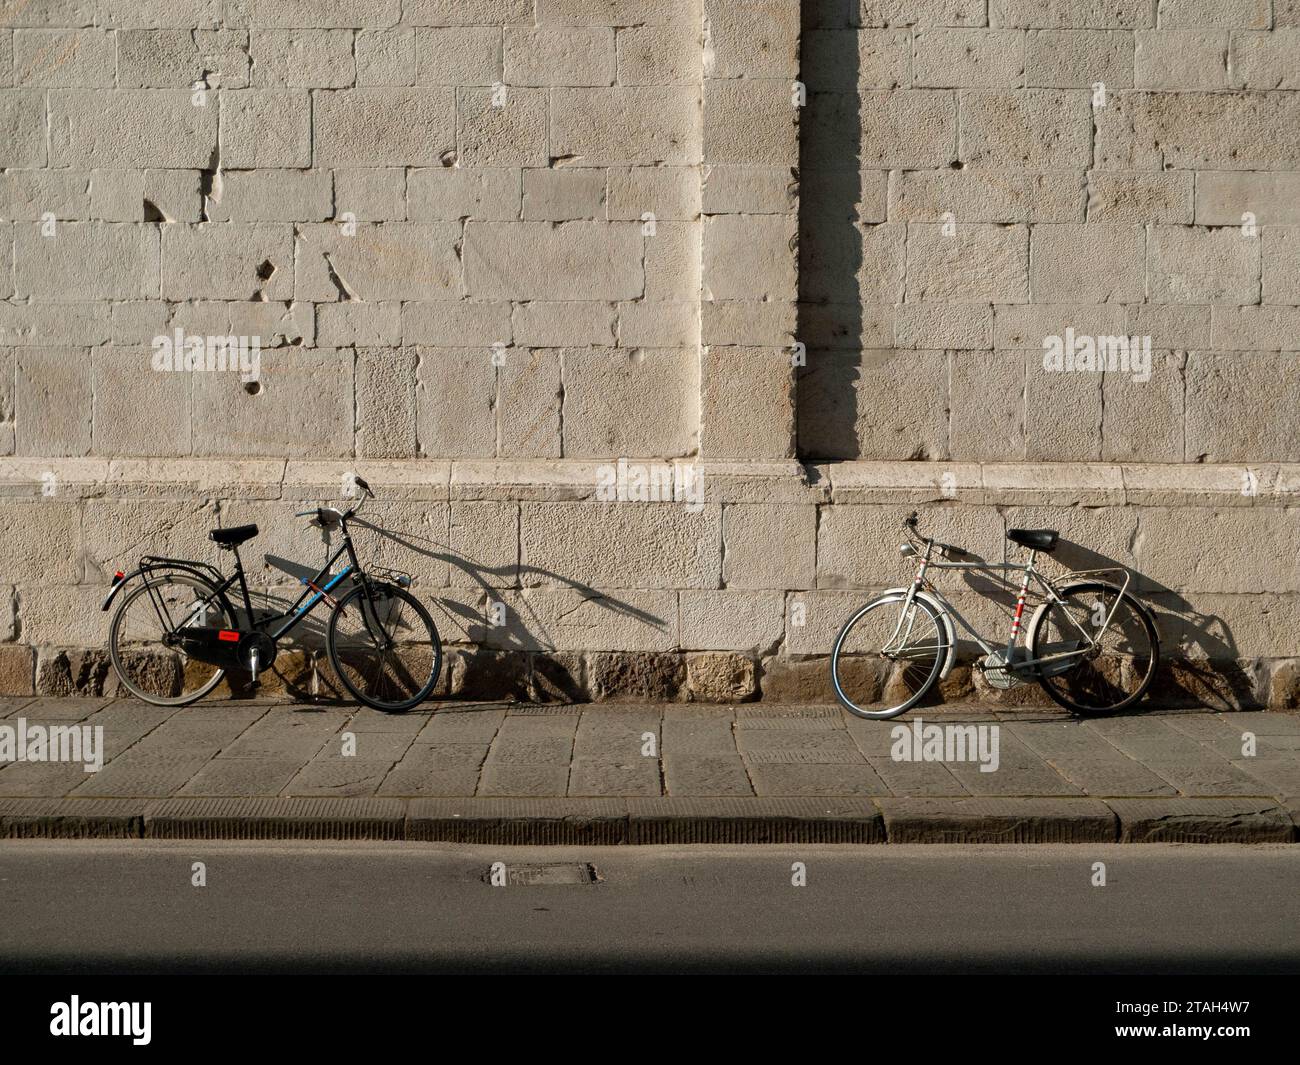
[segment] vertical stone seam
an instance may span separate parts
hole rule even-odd
[[[703,458],[704,421],[705,413],[703,394],[705,386],[705,331],[704,327],[705,259],[705,212],[704,207],[709,171],[705,157],[706,135],[706,112],[705,99],[707,88],[709,54],[711,49],[711,31],[705,8],[705,0],[697,0],[695,5],[700,51],[700,78],[698,88],[698,160],[695,166],[700,194],[700,207],[694,221],[696,235],[695,246],[692,250],[696,261],[698,283],[694,296],[697,310],[695,326],[696,345],[695,362],[697,374],[697,385],[694,391],[695,423],[695,438],[694,457]],[[645,240],[643,236],[643,277]],[[644,281],[648,291],[648,276]],[[680,611],[679,607],[679,634],[680,630]]]

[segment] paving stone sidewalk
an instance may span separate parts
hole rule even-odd
[[[998,769],[983,773],[978,761],[902,761],[892,758],[893,729],[915,715],[889,722],[860,721],[834,707],[659,705],[542,706],[453,703],[395,717],[353,707],[217,702],[170,710],[129,700],[39,699],[0,700],[0,726],[102,725],[105,764],[93,774],[78,764],[15,761],[0,768],[0,836],[56,834],[288,835],[451,838],[490,821],[501,836],[545,837],[536,823],[549,822],[556,839],[599,837],[602,823],[614,843],[685,837],[925,840],[1086,838],[1292,841],[1300,812],[1300,716],[1276,713],[1159,712],[1083,721],[1050,711],[969,709],[920,716],[925,724],[998,726]]]

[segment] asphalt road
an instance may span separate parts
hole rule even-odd
[[[1060,972],[1300,973],[1300,846],[1057,846],[504,848],[434,844],[286,844],[32,842],[0,842],[0,972],[312,971],[317,972],[431,971]],[[505,887],[489,884],[495,862],[504,863]],[[806,866],[807,886],[792,886],[796,861]],[[195,861],[204,865],[206,887],[193,886]],[[1097,861],[1106,865],[1106,886],[1093,886]]]

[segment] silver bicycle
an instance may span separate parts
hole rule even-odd
[[[899,547],[902,556],[919,560],[912,584],[887,590],[857,611],[840,630],[831,657],[832,678],[838,699],[847,710],[865,719],[891,719],[915,707],[955,665],[957,646],[955,620],[984,652],[974,664],[992,688],[1005,689],[1036,681],[1054,701],[1076,713],[1120,712],[1140,700],[1155,678],[1159,657],[1157,629],[1151,611],[1130,593],[1131,574],[1124,567],[1071,572],[1053,580],[1034,566],[1038,554],[1055,551],[1060,534],[1047,529],[1012,529],[1006,539],[1030,552],[1026,562],[948,561],[954,556],[970,557],[959,548],[920,535],[915,511],[904,523],[907,541]],[[996,647],[982,638],[928,578],[931,570],[980,570],[1021,574],[1010,634],[1004,647]],[[1022,624],[1032,584],[1041,595],[1027,625]]]

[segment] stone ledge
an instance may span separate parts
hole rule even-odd
[[[629,465],[691,467],[702,471],[705,503],[781,503],[908,504],[952,502],[983,505],[1182,506],[1288,506],[1300,504],[1300,464],[1224,465],[1163,465],[1043,463],[987,464],[920,462],[855,462],[829,463],[704,461],[627,458]],[[343,479],[352,472],[365,476],[381,498],[401,500],[464,501],[490,500],[547,502],[595,500],[600,469],[621,460],[429,460],[121,459],[13,457],[0,459],[0,498],[41,498],[47,474],[54,474],[56,495],[75,499],[99,497],[220,497],[303,500],[342,498]]]

